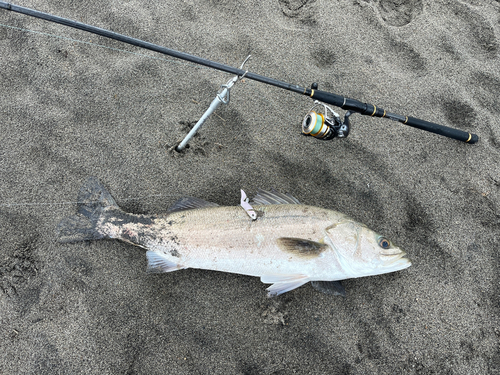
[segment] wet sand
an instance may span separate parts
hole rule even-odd
[[[500,66],[499,62],[500,4],[496,1],[371,1],[353,0],[193,1],[144,2],[136,1],[53,1],[21,0],[17,4],[72,19],[237,67],[251,53],[246,70],[306,87],[317,81],[320,89],[380,106],[389,111],[476,133],[480,142],[470,145],[384,119],[353,114],[348,138],[321,141],[300,134],[300,123],[313,104],[310,98],[245,79],[231,90],[231,103],[216,110],[183,154],[170,151],[209,106],[220,86],[233,76],[51,23],[0,9],[0,231],[0,374],[134,374],[500,374],[499,328],[500,136]],[[88,177],[96,175],[126,212],[161,214],[181,196],[194,196],[223,205],[238,205],[240,188],[251,196],[260,188],[272,188],[292,194],[303,203],[341,211],[384,234],[407,252],[413,266],[398,273],[344,281],[347,298],[324,295],[308,285],[270,300],[258,278],[200,270],[184,270],[167,274],[147,274],[144,250],[114,240],[59,245],[54,231],[60,220],[76,211],[76,193]]]

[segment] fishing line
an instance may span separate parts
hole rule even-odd
[[[33,30],[2,24],[0,22],[0,26],[7,28],[33,33],[56,38],[73,42],[95,46],[120,52],[122,52],[147,58],[152,59],[184,65],[207,70],[211,71],[211,69],[207,67],[195,64],[182,61],[167,59],[143,54],[112,47],[110,47],[94,43],[70,38],[48,33]]]
[[[83,204],[88,202],[70,201],[66,201],[62,202],[51,202],[29,203],[4,203],[0,204],[0,207],[15,207],[36,206],[47,206],[66,205],[70,205]],[[170,198],[171,197],[178,197],[182,196],[178,194],[174,195],[171,195],[158,194],[154,195],[143,196],[115,199],[119,202],[135,200],[139,200],[151,198],[166,197]]]
[[[54,34],[47,33],[29,29],[7,25],[0,23],[1,27],[9,28],[14,30],[32,33],[55,38],[67,41],[99,47],[119,52],[122,52],[137,56],[161,61],[170,63],[174,63],[187,66],[206,70],[207,71],[212,71],[214,70],[205,66],[182,61],[162,58],[125,50],[113,47],[110,47],[91,42],[84,41]],[[272,105],[272,103],[267,94],[260,90],[258,96],[265,101],[275,112],[279,112],[284,117],[286,112],[282,110],[280,106],[277,107]],[[253,92],[257,91],[256,87],[253,85],[253,81],[249,81],[250,87]],[[225,122],[227,121],[215,113],[215,115]],[[199,104],[197,101],[195,104]]]
[[[213,71],[213,69],[205,66],[178,60],[167,59],[125,50],[113,47],[110,47],[91,42],[84,41],[67,37],[57,35],[24,28],[7,25],[0,23],[0,26],[3,27],[45,36],[47,36],[59,39],[103,48],[119,52],[122,52],[137,56],[161,61],[165,62],[178,64],[200,69],[203,69],[207,71]],[[259,95],[266,97],[262,99],[265,99],[272,107],[271,101],[263,91],[259,91]],[[255,93],[256,89],[252,81],[248,81],[248,82]],[[277,111],[284,115],[286,113],[279,108],[278,107]],[[223,121],[227,121],[223,119],[219,116]],[[197,101],[195,104],[199,104]]]

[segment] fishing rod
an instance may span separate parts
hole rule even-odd
[[[305,117],[302,124],[302,132],[318,138],[329,139],[336,137],[346,137],[349,133],[349,116],[354,113],[375,117],[387,118],[409,126],[461,141],[472,144],[478,142],[478,135],[412,117],[394,114],[374,105],[345,97],[336,94],[318,90],[318,85],[313,83],[310,88],[305,88],[278,80],[209,60],[120,34],[104,29],[12,4],[0,1],[0,8],[71,27],[167,55],[229,73],[234,74],[239,77],[245,76],[246,78],[308,96],[315,100],[315,105],[323,105],[325,114],[311,110]],[[345,114],[344,122],[326,103],[349,111]],[[331,115],[327,116],[329,110]]]

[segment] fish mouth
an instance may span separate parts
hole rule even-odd
[[[381,254],[382,256],[381,258],[383,262],[382,266],[392,268],[398,270],[406,268],[411,266],[411,262],[406,256],[407,254],[403,251],[399,250],[395,251],[393,249],[389,254],[386,252]]]

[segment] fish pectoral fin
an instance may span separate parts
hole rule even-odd
[[[167,259],[160,253],[152,251],[147,251],[146,254],[148,261],[148,266],[147,271],[153,273],[161,273],[170,272],[178,270],[188,268],[184,266],[174,263]]]
[[[277,239],[277,243],[281,250],[292,254],[298,256],[305,258],[314,258],[320,255],[323,251],[327,250],[329,246],[325,244],[310,240],[298,238],[286,237],[281,237]]]
[[[309,281],[309,276],[302,274],[276,274],[272,275],[265,275],[261,276],[261,281],[268,284],[272,283],[273,285],[266,289],[269,297],[273,297],[279,295],[297,288],[305,284]]]
[[[215,207],[219,206],[218,204],[193,197],[186,197],[179,200],[170,207],[168,208],[167,213],[179,212],[180,211],[195,209],[210,207]]]
[[[326,294],[331,295],[339,295],[343,297],[347,296],[346,295],[345,289],[341,283],[340,281],[312,281],[311,283],[314,288],[315,289]]]

